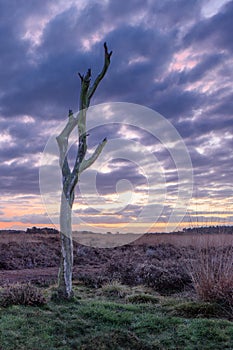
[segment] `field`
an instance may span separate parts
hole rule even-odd
[[[74,280],[75,298],[70,302],[62,303],[52,298],[57,277],[60,252],[58,234],[26,233],[0,233],[0,284],[2,292],[10,290],[11,286],[17,289],[36,286],[38,291],[46,300],[45,305],[27,306],[18,305],[14,302],[0,307],[0,350],[15,349],[126,349],[233,349],[233,235],[229,229],[214,234],[192,231],[173,234],[147,234],[131,244],[113,248],[99,248],[84,246],[74,241]],[[94,234],[89,234],[90,240]]]
[[[142,236],[137,240],[127,245],[114,248],[98,248],[85,246],[74,241],[74,277],[77,278],[85,276],[90,279],[94,276],[98,276],[99,279],[106,277],[105,279],[109,278],[108,270],[112,268],[112,264],[116,264],[116,271],[120,269],[119,264],[122,264],[122,272],[126,267],[134,269],[138,266],[144,264],[146,267],[152,264],[156,266],[161,265],[166,265],[168,270],[170,265],[178,269],[187,265],[187,261],[203,248],[212,247],[221,247],[225,246],[229,247],[233,247],[233,237],[232,230],[222,230],[220,234],[203,234],[195,229],[188,233],[166,234],[149,234]],[[48,234],[38,233],[29,234],[27,233],[0,233],[0,286],[7,283],[24,282],[30,281],[36,283],[52,283],[56,281],[58,270],[60,254],[59,235],[51,233]],[[99,239],[93,234],[84,234],[82,240],[95,243]],[[112,235],[106,235],[107,244],[112,242]],[[115,238],[116,243],[123,240]]]

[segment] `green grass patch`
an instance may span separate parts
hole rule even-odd
[[[182,317],[189,318],[224,318],[228,316],[229,316],[226,309],[221,306],[220,304],[207,302],[195,302],[191,301],[193,302],[183,302],[179,304],[174,306],[171,310],[171,314]]]
[[[89,350],[94,349],[102,350],[141,349],[145,350],[156,349],[178,349],[195,350],[199,349],[208,350],[233,349],[233,323],[227,320],[210,318],[201,318],[203,314],[192,312],[187,314],[188,303],[184,308],[184,302],[170,300],[168,304],[156,299],[156,303],[144,301],[148,298],[155,298],[154,296],[132,294],[137,298],[143,298],[141,303],[123,299],[120,292],[119,300],[109,300],[108,296],[99,300],[95,290],[86,289],[85,295],[85,287],[76,285],[75,290],[76,297],[81,295],[81,299],[75,298],[72,302],[58,303],[50,300],[46,306],[11,306],[7,308],[0,308],[0,349],[5,350],[41,350],[51,350],[58,349],[65,350],[72,349]],[[169,313],[168,308],[175,310],[185,310],[183,314],[179,313],[175,314]]]
[[[156,304],[160,302],[160,298],[156,296],[148,294],[142,293],[140,294],[135,294],[129,295],[126,297],[126,301],[130,303],[137,304],[142,304],[149,303]]]

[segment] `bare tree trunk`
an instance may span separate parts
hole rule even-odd
[[[59,296],[64,299],[67,299],[73,296],[72,287],[72,280],[73,258],[73,252],[72,229],[72,220],[71,222],[72,209],[69,197],[64,194],[64,191],[61,197],[60,220],[60,230],[61,252],[60,267],[59,271],[58,284],[58,288]]]
[[[73,253],[72,230],[72,210],[75,194],[75,186],[77,185],[80,173],[92,165],[101,153],[107,141],[106,137],[103,139],[89,159],[85,159],[87,149],[86,118],[87,110],[90,104],[92,96],[93,96],[100,82],[105,75],[110,64],[110,58],[113,51],[109,52],[106,43],[104,43],[105,56],[104,63],[102,70],[90,87],[91,79],[91,69],[88,70],[85,76],[82,76],[79,72],[79,76],[81,80],[81,86],[79,112],[76,117],[70,109],[69,113],[68,120],[63,130],[57,138],[60,153],[60,157],[59,161],[62,174],[63,189],[61,198],[60,217],[61,260],[58,281],[58,294],[60,298],[68,299],[73,296],[72,285]],[[69,136],[76,126],[78,129],[78,148],[75,163],[72,171],[71,171],[67,157]]]

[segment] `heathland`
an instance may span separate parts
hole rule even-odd
[[[57,300],[55,291],[60,255],[59,234],[54,230],[32,228],[26,232],[12,231],[0,231],[0,349],[65,349],[224,349],[233,349],[233,227],[208,227],[167,234],[146,234],[131,244],[110,248],[99,248],[82,245],[74,241],[74,286],[75,296],[72,301],[61,303]],[[84,233],[95,242],[94,233]]]

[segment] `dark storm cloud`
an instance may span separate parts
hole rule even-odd
[[[126,22],[126,20],[130,21],[132,16],[140,14],[143,10],[149,7],[150,7],[149,0],[146,0],[142,2],[141,0],[134,0],[128,1],[124,3],[124,7],[122,9],[122,4],[120,1],[116,0],[110,0],[107,5],[106,12],[108,15],[112,20],[116,20],[116,19],[124,23]]]
[[[14,26],[9,18],[2,25],[2,30],[11,33],[5,36],[1,45],[3,52],[7,53],[6,58],[2,58],[1,64],[3,68],[0,89],[4,92],[1,98],[1,114],[11,116],[32,113],[38,118],[49,119],[63,118],[69,108],[77,109],[78,105],[78,92],[80,84],[79,78],[75,75],[78,70],[85,70],[89,67],[87,64],[91,56],[80,51],[77,52],[77,47],[81,47],[80,40],[82,37],[82,30],[80,31],[77,11],[72,8],[63,12],[50,21],[44,31],[41,46],[32,53],[30,53],[30,46],[28,41],[22,39],[22,31],[17,31],[11,28],[20,27],[27,16],[33,15],[24,8],[25,16],[16,18],[16,22]],[[71,19],[76,17],[75,24]]]
[[[147,181],[146,177],[140,174],[136,165],[129,161],[120,159],[114,159],[107,164],[111,168],[111,172],[107,173],[99,172],[96,173],[95,171],[91,169],[80,179],[82,188],[82,192],[85,187],[84,193],[89,193],[90,187],[90,178],[94,179],[93,174],[97,174],[95,179],[96,183],[95,188],[98,192],[99,196],[109,194],[116,194],[116,186],[118,182],[123,179],[128,180],[133,188],[137,191],[137,186],[146,185]],[[122,163],[114,168],[114,163],[120,162]]]
[[[217,106],[212,109],[211,112],[213,115],[214,113],[216,117],[217,116],[220,114],[228,118],[227,120],[230,122],[231,122],[231,118],[228,117],[230,117],[233,115],[233,95],[232,93],[223,97],[222,97]],[[232,123],[230,123],[232,127]]]
[[[147,182],[145,177],[138,173],[138,171],[137,167],[133,164],[129,162],[126,162],[126,164],[118,169],[114,170],[114,167],[111,172],[112,173],[106,174],[99,174],[96,179],[96,182],[97,190],[99,190],[99,194],[102,195],[110,193],[116,193],[116,186],[117,182],[123,179],[130,181],[131,185],[136,189],[138,185],[146,184]]]
[[[184,91],[177,86],[171,88],[167,87],[166,91],[161,92],[157,91],[154,95],[154,102],[153,106],[155,110],[156,110],[165,117],[169,119],[175,120],[177,117],[191,115],[194,109],[199,105],[201,98],[200,94],[192,91]]]
[[[185,45],[193,45],[191,44],[199,45],[206,45],[211,48],[217,50],[215,48],[229,50],[232,54],[233,48],[232,34],[233,28],[233,20],[232,22],[233,14],[233,1],[229,1],[216,15],[206,20],[203,20],[199,22],[194,24],[194,25],[189,32],[185,37]]]
[[[30,16],[32,16],[36,14],[39,15],[46,13],[49,1],[45,0],[42,5],[42,3],[35,0],[25,2],[24,0],[12,0],[8,1],[0,0],[0,12],[1,16],[0,29],[1,33],[2,33],[0,41],[1,45],[1,51],[0,62],[3,69],[1,69],[1,75],[8,78],[12,83],[14,76],[12,73],[17,73],[19,68],[25,67],[25,60],[29,46],[29,43],[21,38],[25,24],[25,20]]]
[[[86,222],[98,223],[108,223],[132,221],[139,215],[143,209],[143,207],[139,205],[128,205],[121,208],[118,210],[114,211],[114,213],[108,213],[104,211],[101,212],[91,207],[87,207],[83,209],[74,210],[74,217],[75,219],[75,214]],[[96,217],[96,222],[95,220]]]
[[[201,79],[204,78],[205,74],[210,71],[216,68],[216,66],[217,66],[222,63],[225,58],[225,54],[220,54],[216,53],[218,54],[213,54],[205,56],[205,55],[202,56],[202,60],[201,63],[197,64],[194,68],[187,71],[187,70],[181,72],[179,78],[179,84],[191,83]]]
[[[38,168],[34,157],[42,151],[54,122],[65,119],[69,108],[78,109],[80,81],[76,72],[84,73],[91,66],[94,79],[101,69],[103,62],[103,41],[107,41],[109,48],[113,50],[112,63],[104,80],[100,85],[92,101],[93,104],[110,101],[122,101],[142,104],[153,108],[170,120],[184,139],[191,155],[196,181],[205,194],[210,194],[212,188],[205,189],[207,178],[213,189],[215,196],[228,195],[224,185],[229,187],[232,182],[231,178],[232,160],[230,153],[233,145],[229,135],[233,132],[232,127],[233,100],[230,88],[232,75],[231,58],[233,47],[232,35],[233,25],[233,0],[220,9],[214,16],[207,18],[202,16],[202,8],[206,2],[199,0],[169,0],[153,1],[131,0],[127,2],[111,0],[107,3],[90,1],[82,10],[77,10],[74,3],[71,7],[62,8],[52,16],[52,8],[58,5],[57,1],[46,0],[42,2],[35,0],[0,0],[1,31],[0,42],[1,53],[0,58],[0,132],[2,139],[8,135],[12,140],[2,144],[0,139],[0,183],[1,193],[38,193]],[[144,184],[144,180],[136,167],[128,166],[117,169],[112,168],[111,174],[99,174],[97,180],[104,194],[115,193],[115,185],[119,179],[126,178],[133,184]],[[35,26],[48,16],[48,19],[42,32],[39,45],[34,47],[31,41],[25,37],[25,32],[30,23]],[[113,138],[119,128],[106,127],[93,131],[89,137],[89,146],[94,146],[104,137]],[[161,150],[155,153],[162,165],[168,168],[175,166],[167,161],[167,151]],[[183,50],[190,50],[190,60],[197,60],[191,67],[180,59]],[[220,145],[206,145],[212,132],[221,139]],[[149,146],[155,141],[142,133],[140,141]],[[166,178],[171,190],[177,190],[172,183],[177,178],[174,174]],[[34,122],[28,124],[23,122],[24,115],[33,116]],[[180,67],[175,69],[171,68],[176,58],[181,60]],[[208,83],[213,86],[208,90]]]
[[[123,26],[114,30],[106,36],[107,42],[111,43],[111,46],[118,55],[113,56],[113,62],[115,69],[111,71],[111,79],[106,79],[105,83],[98,93],[101,97],[103,94],[106,96],[110,95],[111,99],[149,105],[151,104],[152,91],[155,77],[162,74],[166,70],[175,48],[171,45],[175,34],[172,32],[168,34],[160,32],[158,28],[148,29],[138,26],[123,25]]]
[[[44,130],[39,123],[28,123],[30,124],[20,122],[16,119],[12,119],[8,122],[0,122],[0,127],[3,131],[11,136],[12,140],[10,141],[5,141],[0,148],[0,162],[7,161],[17,158],[21,158],[26,157],[31,155],[35,155],[43,151],[44,146],[46,141],[47,141],[47,137],[43,135]],[[1,143],[1,137],[0,140]]]
[[[28,162],[24,165],[18,164],[17,161],[9,165],[1,165],[0,188],[0,192],[2,196],[11,194],[12,195],[21,193],[22,194],[26,193],[27,194],[39,194],[39,182],[38,169],[30,167],[30,162]]]
[[[0,12],[1,16],[0,27],[1,34],[0,41],[1,52],[0,59],[1,68],[0,75],[0,89],[1,103],[0,112],[7,116],[24,111],[28,110],[32,107],[32,102],[29,95],[27,99],[22,98],[22,90],[27,87],[30,89],[35,82],[35,70],[30,63],[30,56],[29,54],[30,44],[28,40],[24,40],[23,37],[25,30],[25,23],[30,17],[43,15],[47,12],[49,5],[52,5],[52,1],[47,1],[39,2],[34,0],[26,2],[23,0],[12,0],[7,2],[2,0],[0,3]]]
[[[188,23],[200,18],[202,1],[198,0],[187,1],[185,0],[179,0],[173,1],[169,0],[159,1],[154,1],[149,1],[150,5],[150,11],[151,17],[156,19],[156,23],[164,29],[171,30],[171,27],[177,27],[177,29]]]
[[[175,123],[177,130],[180,134],[186,143],[189,149],[193,146],[197,145],[197,138],[201,135],[205,135],[212,131],[218,131],[223,133],[228,131],[231,133],[233,132],[232,127],[233,129],[232,121],[228,117],[226,118],[222,112],[218,112],[218,114],[214,116],[214,113],[211,111],[207,111],[201,115],[201,117],[196,120],[190,121],[189,120],[179,121]],[[199,140],[199,145],[203,141]],[[228,111],[228,106],[224,105],[227,109]],[[221,115],[221,118],[218,116]]]
[[[80,84],[74,73],[77,69],[75,56],[74,57],[64,53],[57,56],[51,57],[45,62],[36,67],[31,67],[29,63],[27,67],[20,77],[16,78],[14,83],[15,87],[14,89],[8,91],[8,94],[4,94],[1,100],[2,105],[1,112],[4,115],[13,116],[16,114],[20,115],[27,114],[32,114],[38,119],[48,120],[49,119],[64,118],[67,114],[69,108],[77,109],[78,103],[78,89]]]

